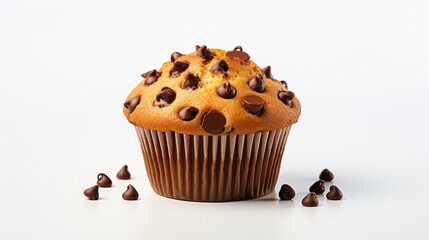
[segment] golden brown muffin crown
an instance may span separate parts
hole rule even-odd
[[[186,134],[203,135],[246,134],[277,129],[290,126],[298,120],[301,109],[300,103],[293,92],[289,91],[286,82],[274,79],[269,66],[261,69],[251,60],[249,55],[239,46],[230,51],[215,49],[210,49],[205,46],[196,46],[196,51],[189,54],[172,53],[170,62],[165,62],[159,70],[154,69],[142,74],[143,80],[129,95],[123,107],[124,114],[130,123],[144,128],[161,131],[173,131]]]

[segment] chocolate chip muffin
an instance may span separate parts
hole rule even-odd
[[[123,111],[129,122],[135,126],[141,145],[148,177],[155,192],[163,196],[176,199],[195,201],[225,201],[249,199],[263,196],[273,191],[277,180],[285,144],[292,124],[296,123],[300,115],[301,107],[293,92],[288,90],[287,82],[277,80],[273,77],[270,66],[261,69],[251,60],[249,55],[239,46],[230,51],[210,49],[205,46],[196,46],[196,51],[189,54],[172,53],[169,62],[164,63],[159,70],[154,69],[142,74],[143,80],[130,94],[124,104]]]

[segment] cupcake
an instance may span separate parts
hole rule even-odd
[[[251,60],[249,55],[239,46],[230,51],[210,49],[205,46],[196,46],[196,51],[189,54],[172,53],[170,61],[164,63],[160,69],[153,69],[142,74],[143,80],[129,95],[124,104],[123,111],[129,122],[133,124],[139,138],[148,177],[153,190],[159,195],[175,199],[206,202],[243,200],[261,197],[273,191],[277,180],[285,146],[292,124],[296,123],[300,115],[301,106],[293,92],[289,91],[286,82],[277,80],[273,76],[269,66],[262,69]]]

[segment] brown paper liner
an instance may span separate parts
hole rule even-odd
[[[284,149],[291,127],[270,131],[241,135],[213,136],[192,135],[158,131],[135,127],[140,141],[146,169],[151,186],[157,194],[170,198],[183,200],[211,202],[218,201],[233,201],[257,198],[271,193],[274,189],[278,176]]]

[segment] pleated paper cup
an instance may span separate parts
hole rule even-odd
[[[269,131],[240,135],[210,136],[181,134],[174,132],[166,132],[147,129],[135,126],[140,141],[146,169],[151,186],[157,194],[165,197],[182,200],[205,202],[233,201],[257,198],[273,192],[279,173],[284,149],[291,127]]]

